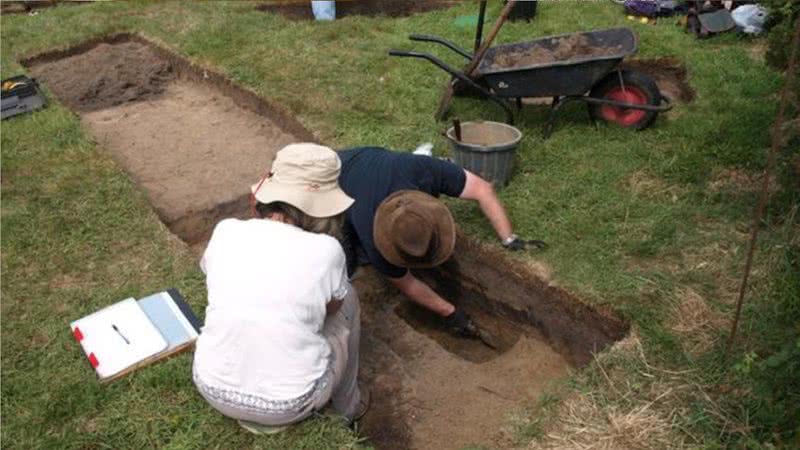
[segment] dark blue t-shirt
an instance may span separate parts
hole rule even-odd
[[[427,156],[396,152],[376,147],[364,147],[340,151],[338,155],[343,163],[339,180],[341,188],[356,201],[346,213],[345,234],[351,240],[355,238],[356,242],[351,243],[362,247],[371,264],[384,275],[393,278],[403,277],[406,273],[407,269],[393,265],[384,259],[374,245],[373,228],[375,214],[381,202],[394,192],[401,190],[417,190],[438,197],[441,193],[455,198],[462,194],[466,181],[466,174],[463,169],[452,163]],[[352,258],[353,254],[348,254],[348,258]]]

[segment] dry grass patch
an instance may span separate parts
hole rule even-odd
[[[557,428],[547,433],[544,442],[534,443],[528,448],[537,449],[650,449],[681,448],[685,447],[685,438],[674,433],[668,418],[649,408],[649,403],[637,408],[627,409],[602,406],[590,396],[574,396],[565,401],[560,411]]]
[[[677,304],[672,313],[670,329],[682,338],[680,342],[684,351],[694,356],[699,356],[712,348],[727,322],[723,314],[713,309],[702,296],[690,288],[683,288],[678,290],[677,297]]]
[[[716,169],[712,172],[708,186],[713,192],[736,191],[751,193],[756,193],[760,191],[762,186],[763,174],[759,173],[750,173],[739,169],[725,168],[720,169]],[[773,193],[780,191],[780,186],[774,174],[769,181],[768,186],[768,192]]]
[[[651,174],[644,170],[637,170],[630,175],[626,180],[626,186],[629,191],[638,196],[649,198],[667,198],[674,202],[678,201],[679,198],[686,193],[686,190],[680,186],[668,183],[663,179]]]
[[[714,387],[700,383],[701,376],[695,369],[671,370],[650,364],[637,332],[633,330],[629,337],[617,343],[608,351],[598,356],[581,383],[588,387],[580,393],[572,393],[552,409],[541,413],[537,425],[541,426],[537,439],[527,444],[530,449],[601,449],[605,450],[640,449],[675,449],[700,447],[709,437],[693,434],[690,430],[696,414],[689,405],[702,405],[703,414],[719,424],[724,433],[748,433],[747,427],[735,420],[733,414],[722,407],[713,399]],[[689,294],[690,302],[696,302],[699,296]]]

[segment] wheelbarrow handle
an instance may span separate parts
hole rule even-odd
[[[480,92],[490,100],[502,107],[506,114],[506,120],[508,124],[513,125],[514,121],[513,113],[509,105],[494,94],[463,73],[451,67],[435,56],[425,53],[392,49],[388,53],[390,56],[419,58],[427,60],[448,73],[453,77],[458,79]]]
[[[452,50],[465,58],[470,61],[474,55],[459,47],[453,42],[437,36],[432,35],[416,34],[409,35],[409,39],[413,41],[432,42],[441,44]]]
[[[445,63],[440,59],[430,54],[421,52],[407,51],[393,49],[388,52],[389,56],[407,57],[411,57],[425,59],[429,61],[454,77],[461,79],[471,85],[479,86],[471,79]]]

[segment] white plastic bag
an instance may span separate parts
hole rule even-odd
[[[432,157],[433,144],[429,142],[419,145],[413,152],[413,154],[418,155],[422,155]]]
[[[335,1],[331,0],[311,0],[312,10],[315,20],[322,21],[327,21],[334,20],[336,15],[335,5]]]
[[[734,9],[731,14],[733,19],[740,31],[750,34],[758,34],[762,32],[768,15],[767,9],[755,4],[746,4]]]

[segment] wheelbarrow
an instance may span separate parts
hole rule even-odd
[[[552,131],[559,109],[565,104],[572,101],[586,102],[592,120],[602,120],[633,129],[644,129],[654,121],[658,113],[669,110],[672,106],[668,99],[662,96],[654,81],[644,73],[618,68],[625,56],[636,53],[638,39],[629,28],[613,28],[603,30],[549,36],[526,42],[494,46],[487,50],[472,77],[455,69],[431,54],[411,51],[389,50],[391,56],[420,58],[427,60],[451,75],[458,85],[497,104],[505,111],[507,124],[514,124],[513,99],[518,110],[522,108],[522,98],[551,97],[552,101],[544,134],[547,138]],[[414,41],[434,42],[445,46],[468,60],[472,59],[473,55],[449,41],[436,36],[412,34],[408,38]]]

